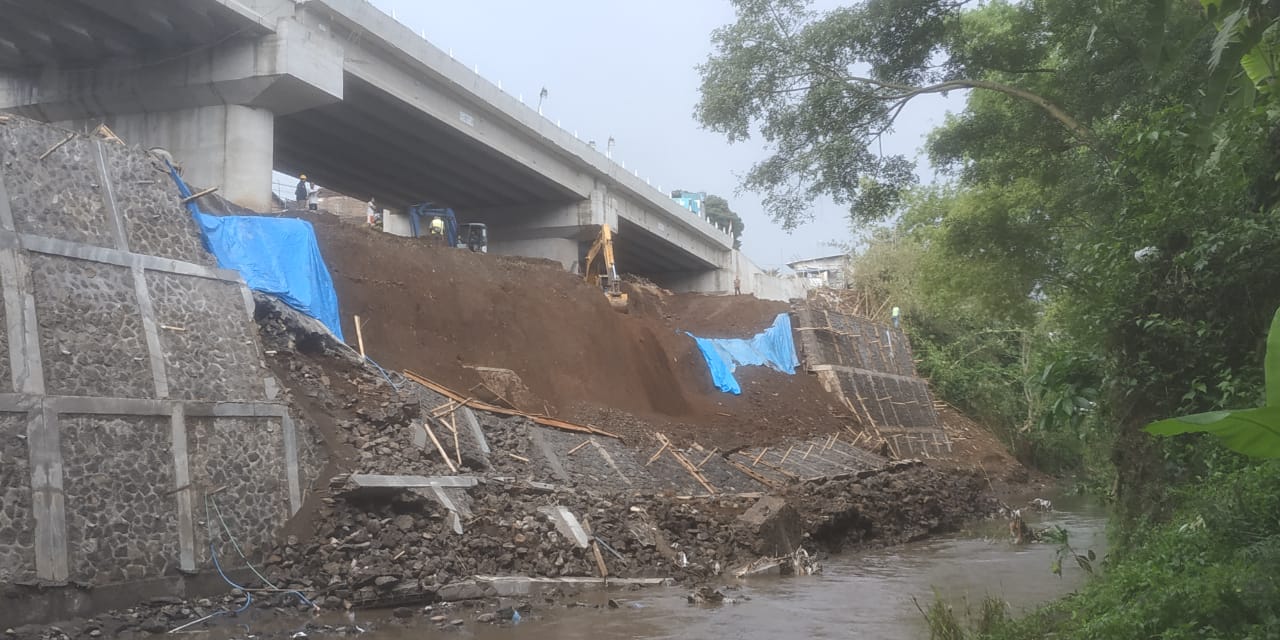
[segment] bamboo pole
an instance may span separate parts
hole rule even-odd
[[[764,447],[760,452],[752,461],[752,466],[756,466],[767,452],[769,449],[769,447]]]
[[[459,431],[456,422],[456,413],[450,413],[450,426],[453,433],[453,437],[457,462],[459,467],[461,467],[462,462],[459,439]]]
[[[585,533],[589,536],[590,546],[599,572],[602,579],[608,579],[609,572],[589,522],[589,518],[584,517],[581,523]]]
[[[422,425],[430,439],[434,444],[441,456],[452,472],[457,473],[457,468],[445,451],[443,447],[433,431],[430,427],[427,421],[424,420]]]
[[[362,358],[366,357],[365,347],[363,342],[362,325],[361,320],[359,315],[354,315],[354,322],[357,336],[359,352]]]
[[[525,417],[540,425],[567,431],[595,434],[621,440],[619,436],[589,425],[581,425],[554,418],[496,406],[487,403],[471,400],[468,404],[474,409],[492,414]],[[404,370],[403,373],[406,378],[437,393],[460,402],[464,402],[463,396],[410,370]]]

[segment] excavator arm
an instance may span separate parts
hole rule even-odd
[[[627,312],[627,295],[620,291],[620,279],[618,274],[614,255],[612,231],[609,225],[603,224],[597,237],[588,251],[584,262],[586,282],[602,288],[610,304],[614,309],[623,313]]]

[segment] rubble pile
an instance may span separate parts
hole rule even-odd
[[[446,452],[463,460],[450,471],[436,447],[419,436],[422,420],[448,406],[446,397],[363,363],[349,348],[307,325],[307,320],[267,299],[259,301],[259,323],[275,369],[298,400],[322,409],[333,419],[335,439],[353,452],[344,472],[434,478],[460,474],[474,478],[475,486],[447,489],[458,504],[454,514],[427,488],[400,488],[370,496],[345,485],[348,475],[337,475],[331,492],[316,502],[311,535],[292,536],[268,558],[273,578],[316,597],[326,607],[393,606],[402,602],[427,602],[483,595],[455,586],[475,576],[589,577],[602,575],[597,550],[610,577],[663,578],[699,583],[731,575],[761,559],[790,556],[802,547],[814,552],[834,552],[851,545],[909,541],[988,512],[978,483],[933,471],[914,461],[894,463],[880,472],[863,472],[850,477],[795,483],[776,495],[735,492],[726,469],[715,463],[702,467],[724,492],[714,496],[677,495],[665,482],[668,477],[688,478],[682,468],[665,455],[630,473],[632,485],[604,485],[587,473],[554,474],[530,437],[528,419],[476,413],[490,452],[482,453],[471,438],[449,439]],[[593,532],[577,539],[547,512],[563,507]],[[545,436],[565,444],[583,439],[575,433]],[[580,457],[565,460],[565,466],[586,464]],[[699,463],[716,457],[699,452]]]
[[[365,500],[346,497],[329,498],[319,514],[317,535],[303,541],[293,536],[267,562],[280,581],[317,596],[327,606],[387,605],[405,600],[436,601],[447,586],[474,576],[598,576],[592,550],[578,545],[543,512],[549,507],[563,506],[589,524],[611,577],[670,577],[680,580],[706,578],[721,574],[727,567],[755,559],[748,528],[735,519],[757,500],[739,496],[693,500],[649,496],[599,495],[574,492],[556,492],[494,483],[476,486],[469,492],[471,517],[463,534],[455,534],[447,524],[445,510],[436,502],[409,489],[384,500]]]
[[[902,461],[891,464],[884,472],[866,477],[856,482],[816,481],[793,485],[786,494],[803,516],[809,537],[824,550],[838,552],[844,548],[871,543],[885,545],[914,541],[935,533],[956,528],[965,521],[985,517],[997,511],[1000,503],[987,493],[985,481],[975,476],[940,472],[914,461]]]

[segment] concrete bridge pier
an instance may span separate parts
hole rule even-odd
[[[183,165],[184,180],[198,187],[218,186],[220,195],[236,203],[261,211],[269,211],[273,162],[274,113],[267,109],[243,105],[229,104],[204,106],[161,112],[125,114],[108,116],[102,119],[116,134],[129,143],[149,148],[161,147],[167,150]]]

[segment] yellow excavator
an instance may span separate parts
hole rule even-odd
[[[611,307],[616,311],[627,313],[628,296],[620,291],[620,279],[618,274],[614,255],[612,230],[608,224],[603,224],[598,235],[587,253],[584,263],[586,281],[593,286],[601,287],[605,294]]]

